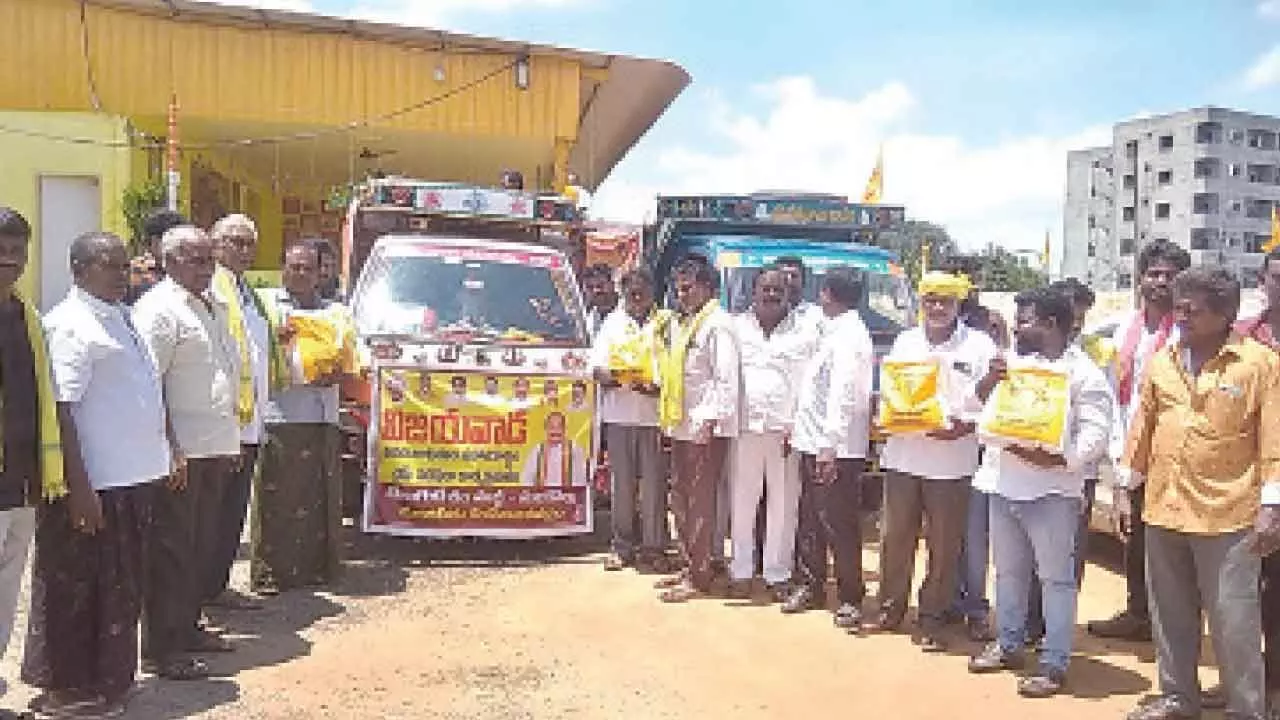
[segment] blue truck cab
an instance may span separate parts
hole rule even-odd
[[[903,207],[849,204],[843,197],[827,195],[761,193],[744,196],[659,196],[657,222],[646,236],[646,256],[652,258],[660,296],[673,306],[673,289],[669,281],[672,268],[688,255],[699,255],[711,262],[720,274],[722,306],[731,313],[745,312],[750,306],[753,281],[763,267],[789,255],[800,259],[807,268],[803,299],[816,303],[824,274],[837,267],[857,270],[863,281],[863,296],[858,309],[872,337],[878,359],[887,352],[897,334],[915,321],[916,307],[913,292],[897,255],[874,244],[877,234],[902,224]]]
[[[688,255],[701,255],[718,270],[721,287],[720,302],[732,314],[749,310],[754,280],[762,268],[788,256],[800,258],[806,269],[803,299],[817,304],[823,275],[836,268],[852,268],[861,276],[863,291],[858,310],[872,337],[877,367],[900,331],[916,322],[917,308],[911,285],[897,255],[874,244],[879,233],[902,225],[904,208],[896,206],[850,204],[844,197],[830,195],[759,193],[745,196],[659,196],[657,222],[645,232],[644,256],[650,258],[659,296],[671,307],[676,306],[670,271]],[[868,471],[878,476],[878,447],[883,438],[873,429]],[[873,483],[867,486],[864,503],[868,509],[879,509],[878,491]],[[873,374],[878,387],[879,371]]]

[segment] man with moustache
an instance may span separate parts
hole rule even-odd
[[[652,275],[644,268],[627,272],[622,281],[623,299],[621,306],[605,318],[592,346],[591,363],[594,376],[601,390],[599,405],[600,422],[610,448],[609,459],[614,481],[609,496],[612,527],[611,552],[605,563],[605,570],[615,571],[633,565],[641,570],[666,571],[666,539],[667,492],[658,423],[659,384],[635,382],[624,385],[608,366],[611,348],[623,342],[646,343],[653,347],[655,364],[658,337],[670,318],[670,311],[655,309]],[[639,532],[636,528],[637,513],[639,517]]]
[[[870,407],[873,388],[874,354],[871,338],[856,309],[862,295],[861,278],[853,270],[835,269],[824,275],[819,296],[824,317],[818,347],[800,377],[792,447],[800,453],[801,490],[797,536],[797,584],[781,608],[787,614],[826,607],[825,589],[828,572],[828,548],[834,557],[838,605],[832,618],[837,628],[852,632],[860,631],[865,585],[862,576],[862,477],[869,440]]]
[[[1130,720],[1167,720],[1199,717],[1203,704],[1199,683],[1203,615],[1207,617],[1229,718],[1260,720],[1267,715],[1259,596],[1260,561],[1280,548],[1280,361],[1271,349],[1232,330],[1240,303],[1240,285],[1233,275],[1223,268],[1194,268],[1177,275],[1173,290],[1178,340],[1152,356],[1141,384],[1123,465],[1144,492],[1146,569],[1159,677],[1159,697],[1133,710]]]
[[[238,379],[237,412],[241,430],[241,463],[229,476],[216,522],[216,541],[202,590],[202,601],[211,606],[235,610],[260,609],[260,603],[229,588],[231,569],[239,548],[250,499],[252,480],[258,467],[259,451],[264,432],[264,416],[272,389],[283,388],[286,362],[270,329],[266,310],[257,294],[249,285],[245,277],[256,256],[258,237],[257,225],[246,215],[232,214],[217,221],[210,232],[219,265],[212,282],[213,293],[227,307],[229,330],[236,342],[240,360],[240,375]]]
[[[145,586],[145,549],[151,526],[153,493],[172,468],[161,384],[146,346],[134,329],[122,302],[128,289],[129,260],[123,241],[110,233],[88,233],[75,239],[70,248],[70,267],[76,285],[45,319],[58,402],[66,406],[75,421],[81,455],[102,516],[94,531],[78,531],[71,519],[74,508],[64,500],[38,506],[32,580],[31,609],[22,675],[24,681],[47,692],[37,704],[44,712],[74,711],[108,715],[122,711],[134,682],[138,658],[137,629]]]
[[[26,269],[32,235],[31,226],[21,214],[7,207],[0,207],[0,652],[7,648],[11,636],[26,563],[37,522],[35,507],[55,503],[67,510],[61,532],[95,533],[101,526],[101,509],[85,472],[73,416],[67,404],[59,402],[49,363],[45,334],[34,303],[21,295],[15,285]],[[0,717],[19,717],[17,713],[0,709]]]
[[[762,575],[775,599],[785,599],[792,573],[800,487],[798,470],[791,468],[799,460],[790,447],[796,408],[795,378],[800,377],[816,347],[817,334],[811,326],[803,325],[789,306],[786,274],[778,266],[766,266],[754,278],[751,310],[734,318],[741,358],[740,382],[741,388],[739,436],[733,441],[733,473],[730,479],[732,558],[729,569],[733,595],[749,598],[753,573],[753,552],[758,540],[757,515],[762,495],[767,487]]]
[[[236,411],[240,353],[229,329],[226,306],[210,291],[216,265],[213,243],[205,232],[193,226],[177,226],[166,233],[161,246],[167,276],[134,305],[133,321],[149,348],[161,380],[165,405],[173,433],[177,472],[156,494],[151,542],[150,587],[146,601],[143,655],[147,666],[165,678],[184,680],[208,676],[208,668],[202,659],[184,657],[187,652],[225,652],[231,648],[221,638],[199,626],[202,591],[214,553],[226,479],[240,458],[240,429]]]
[[[997,639],[969,661],[969,672],[986,673],[1020,669],[1024,662],[1029,582],[1039,574],[1046,634],[1037,669],[1017,681],[1018,694],[1037,699],[1057,694],[1064,687],[1073,641],[1077,591],[1074,550],[1087,468],[1105,455],[1110,439],[1114,410],[1107,378],[1089,357],[1070,343],[1074,314],[1070,298],[1052,289],[1041,288],[1020,293],[1015,299],[1017,310],[1015,332],[1017,354],[1067,374],[1068,391],[1064,420],[1065,448],[1062,454],[1025,444],[987,442],[974,485],[990,495],[990,535],[996,575]],[[997,360],[977,390],[978,397],[989,398],[998,383],[1006,381],[1004,359]]]
[[[1262,625],[1265,642],[1265,670],[1268,694],[1275,697],[1280,689],[1280,554],[1272,554],[1263,559],[1261,593]],[[1262,287],[1266,297],[1266,306],[1259,315],[1243,319],[1236,323],[1235,331],[1243,337],[1250,338],[1280,353],[1280,248],[1267,253],[1262,268]]]
[[[673,275],[681,315],[671,323],[669,350],[661,377],[659,424],[672,439],[672,503],[685,570],[680,576],[659,582],[664,602],[678,603],[710,594],[716,576],[713,547],[718,531],[718,498],[730,439],[738,434],[739,352],[730,316],[722,310],[715,298],[718,291],[718,278],[714,269],[703,260],[690,258],[679,265]]]
[[[977,415],[983,405],[977,389],[999,351],[988,336],[959,322],[960,305],[969,294],[968,280],[948,273],[930,272],[918,284],[924,324],[900,333],[885,360],[936,363],[940,391],[945,394],[946,426],[928,433],[894,434],[886,440],[881,463],[886,472],[881,541],[879,611],[870,629],[894,631],[902,624],[907,612],[918,539],[923,529],[929,559],[920,595],[918,643],[925,652],[941,652],[946,646],[942,634],[945,614],[954,594],[967,522],[971,480],[979,461],[979,446],[975,430]]]

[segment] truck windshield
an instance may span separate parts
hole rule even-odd
[[[556,256],[431,244],[376,247],[366,265],[352,301],[357,330],[362,335],[406,335],[428,341],[457,336],[503,345],[538,344],[579,347],[587,343],[581,303],[566,262]]]
[[[875,333],[898,332],[911,324],[911,300],[909,286],[904,278],[888,274],[864,271],[865,290],[859,310],[869,331]],[[724,293],[728,310],[735,313],[746,311],[751,303],[753,282],[761,269],[757,267],[735,267],[724,270]],[[824,270],[820,268],[810,268],[806,274],[804,296],[807,301],[817,303]]]

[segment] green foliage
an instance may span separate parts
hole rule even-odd
[[[908,277],[915,281],[920,277],[921,261],[924,245],[928,245],[928,269],[961,270],[968,273],[982,290],[1015,292],[1045,284],[1048,278],[1039,269],[1028,265],[1023,259],[1001,247],[989,243],[980,253],[962,254],[944,226],[921,220],[908,220],[897,230],[881,232],[875,239],[876,245],[898,253]]]
[[[980,254],[969,256],[970,261],[966,263],[975,270],[974,279],[984,291],[1015,292],[1040,286],[1047,284],[1047,276],[1040,270],[1030,265],[1023,259],[1003,248],[989,243]]]
[[[160,179],[151,179],[144,182],[130,185],[123,192],[121,200],[122,209],[129,232],[128,240],[131,253],[139,254],[146,249],[144,224],[148,214],[153,210],[164,206],[167,189]]]
[[[876,245],[897,253],[908,276],[914,281],[920,277],[921,260],[924,246],[927,242],[929,248],[928,268],[937,269],[945,265],[947,260],[957,254],[957,246],[944,227],[930,222],[918,220],[907,220],[898,230],[880,232],[876,239]]]

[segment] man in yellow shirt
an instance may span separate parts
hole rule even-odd
[[[1161,697],[1132,711],[1130,720],[1162,720],[1200,716],[1201,702],[1198,671],[1203,613],[1207,615],[1223,683],[1228,717],[1260,719],[1266,715],[1258,581],[1262,558],[1280,548],[1280,362],[1270,349],[1233,331],[1232,324],[1240,305],[1240,285],[1233,275],[1221,268],[1193,268],[1176,277],[1174,312],[1180,339],[1154,355],[1142,386],[1123,464],[1138,479],[1145,479],[1146,566]]]

